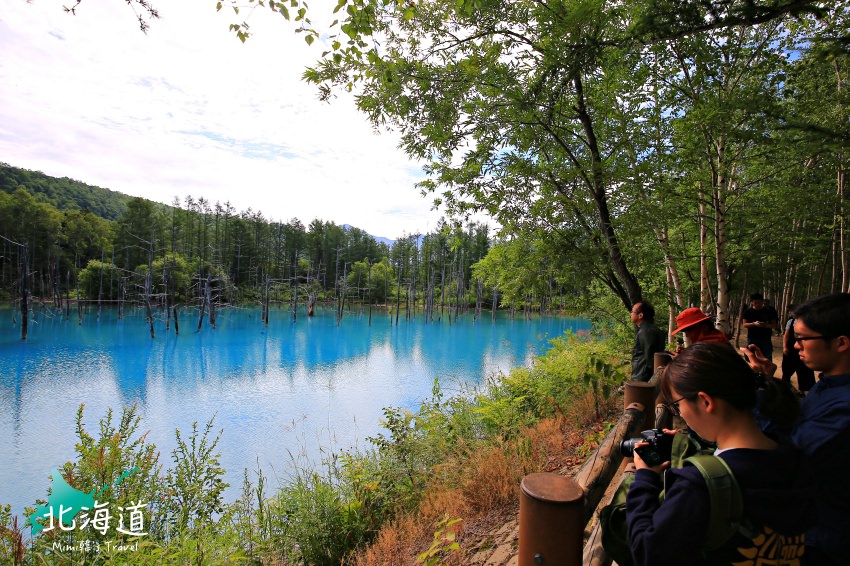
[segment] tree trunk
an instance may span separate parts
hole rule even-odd
[[[599,219],[599,227],[606,242],[609,260],[614,274],[616,274],[617,282],[612,288],[618,295],[626,308],[630,310],[633,305],[642,299],[642,293],[641,288],[637,280],[626,265],[611,218],[607,200],[607,195],[604,177],[603,159],[598,144],[592,119],[586,108],[581,77],[576,74],[573,78],[577,102],[575,109],[584,131],[592,162],[591,169],[591,192],[596,205]]]
[[[700,307],[704,312],[708,312],[711,305],[711,296],[707,250],[707,228],[706,205],[706,197],[702,183],[699,184],[699,201],[698,206],[699,228],[700,256]]]
[[[166,317],[166,335],[170,329],[171,315],[168,302],[168,291],[167,268],[167,258],[163,258],[163,276],[162,280],[163,292],[163,303],[164,313]]]
[[[21,281],[21,339],[26,341],[28,334],[28,327],[29,295],[28,278],[29,274],[28,243],[22,244],[22,258]]]
[[[208,278],[206,289],[207,289],[206,296],[206,300],[209,312],[209,322],[212,329],[216,329],[216,314],[214,302],[212,299],[212,287]]]
[[[401,262],[400,260],[397,272],[397,293],[395,313],[395,323],[397,327],[399,320],[400,300],[400,291],[401,269]]]
[[[372,264],[369,260],[369,265],[367,281],[367,285],[368,305],[369,305],[368,312],[368,325],[371,326],[372,314],[371,278],[372,272]]]
[[[103,287],[103,270],[105,255],[103,248],[102,250],[101,263],[99,277],[98,303],[98,319],[100,318],[101,310],[101,306]]]
[[[152,230],[150,243],[149,244],[149,263],[144,285],[144,299],[146,310],[147,321],[149,325],[151,339],[155,338],[154,322],[151,305],[153,267],[154,251],[154,235]]]
[[[298,295],[298,284],[297,261],[297,257],[293,263],[294,290],[293,297],[293,304],[292,321],[293,323],[297,321]]]
[[[729,179],[723,174],[724,160],[724,142],[720,138],[717,149],[715,171],[712,175],[713,203],[715,226],[715,260],[717,284],[717,294],[716,327],[725,333],[729,333],[729,309],[730,298],[728,284],[728,267],[726,263],[726,195]]]
[[[199,309],[199,317],[197,326],[196,331],[198,332],[202,329],[202,324],[205,312],[205,289],[202,287],[200,304]],[[207,284],[206,280],[202,280],[198,283],[203,286]]]

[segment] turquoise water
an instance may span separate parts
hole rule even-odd
[[[312,319],[301,315],[293,325],[289,312],[272,310],[268,329],[262,324],[259,309],[219,311],[216,330],[206,325],[197,333],[197,310],[181,310],[179,336],[165,331],[164,319],[156,323],[157,338],[151,339],[141,311],[133,311],[120,321],[113,310],[98,312],[92,308],[79,326],[75,311],[68,320],[37,309],[26,341],[20,341],[20,327],[11,308],[0,311],[0,504],[11,503],[16,513],[46,495],[49,470],[74,458],[75,414],[83,402],[86,430],[95,435],[99,420],[111,406],[118,417],[122,406],[138,403],[142,429],[161,451],[160,462],[169,467],[175,428],[186,436],[196,420],[201,427],[214,415],[216,430],[224,429],[218,446],[230,486],[228,500],[238,497],[244,467],[256,471],[258,463],[273,482],[285,482],[293,457],[301,454],[316,462],[320,446],[337,450],[367,444],[366,437],[379,433],[382,408],[392,406],[414,409],[430,394],[436,376],[448,395],[498,372],[528,363],[548,348],[548,341],[568,331],[587,331],[587,321],[558,317],[512,318],[501,316],[493,323],[488,312],[478,322],[470,315],[456,321],[425,324],[421,317],[395,325],[374,310],[370,326],[367,314],[347,313],[338,327],[333,309],[320,309]]]

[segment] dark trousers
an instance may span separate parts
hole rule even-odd
[[[782,362],[782,381],[789,384],[791,376],[796,372],[799,391],[807,392],[814,384],[815,380],[814,370],[809,369],[801,360],[795,350],[794,354],[783,355]]]

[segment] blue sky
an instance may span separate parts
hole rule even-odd
[[[354,225],[376,236],[395,238],[404,234],[433,229],[440,215],[413,185],[422,178],[421,164],[411,162],[397,146],[399,137],[389,132],[375,133],[344,92],[329,104],[318,102],[316,89],[299,80],[304,68],[314,62],[325,49],[319,42],[309,47],[284,19],[263,9],[251,14],[216,13],[214,1],[152,2],[161,15],[146,35],[139,31],[134,13],[122,0],[82,1],[75,16],[66,14],[58,0],[4,0],[0,16],[0,161],[171,204],[175,197],[204,197],[213,203],[229,201],[240,211],[251,207],[273,220],[301,219],[305,224],[315,218]],[[247,17],[254,36],[243,46],[227,27]],[[313,13],[331,15],[332,0],[312,2]]]

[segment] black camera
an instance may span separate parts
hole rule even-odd
[[[622,441],[620,445],[620,451],[623,456],[628,457],[633,457],[636,451],[648,466],[653,467],[657,466],[671,459],[672,447],[674,435],[666,434],[660,429],[651,429],[640,432],[640,438],[633,438]],[[635,448],[636,445],[645,442],[649,444]]]

